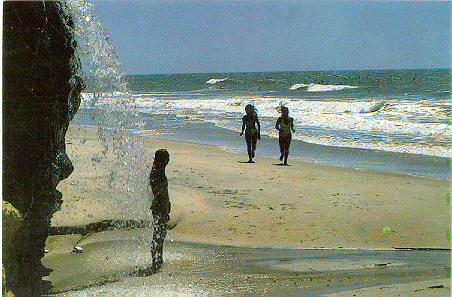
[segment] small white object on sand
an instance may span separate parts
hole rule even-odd
[[[83,251],[84,251],[82,247],[76,246],[73,248],[73,252],[78,253],[83,253]]]

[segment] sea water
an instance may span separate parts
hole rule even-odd
[[[128,95],[133,97],[133,105],[139,113],[145,125],[137,130],[140,135],[159,134],[162,138],[218,145],[232,151],[239,151],[242,147],[238,137],[245,106],[250,103],[255,106],[262,126],[262,135],[269,138],[269,145],[276,145],[270,140],[278,137],[278,132],[274,127],[281,106],[288,106],[295,125],[293,156],[306,160],[342,166],[447,178],[449,174],[446,158],[450,157],[449,143],[452,135],[449,128],[451,103],[450,99],[451,73],[448,69],[430,70],[383,70],[284,72],[132,75],[126,77],[129,88]],[[97,101],[97,108],[110,105],[124,96],[123,92],[107,94],[88,81],[88,88],[84,94],[81,109],[89,110],[92,101]],[[406,168],[391,168],[390,164],[383,164],[385,156],[389,156],[391,163],[400,159],[409,159]],[[278,155],[277,143],[275,148],[264,150],[266,155]],[[365,162],[352,159],[357,155],[366,155]],[[371,152],[378,154],[378,160],[371,160],[376,156]]]
[[[93,5],[87,0],[66,0],[68,11],[73,15],[78,46],[77,52],[82,60],[87,88],[82,95],[82,104],[73,122],[97,126],[106,151],[112,149],[116,159],[112,171],[123,172],[135,172],[131,169],[142,163],[142,143],[135,138],[130,138],[130,132],[145,136],[152,135],[175,141],[186,141],[219,146],[229,151],[244,152],[243,140],[238,136],[245,105],[254,104],[260,119],[263,139],[258,146],[258,156],[262,155],[279,157],[277,141],[278,133],[274,126],[281,106],[288,106],[296,128],[291,149],[291,157],[308,161],[361,169],[403,173],[449,179],[449,165],[451,132],[449,128],[451,104],[451,69],[413,70],[314,71],[286,72],[173,74],[127,75],[121,69],[114,46],[110,41],[108,33],[96,16]],[[138,178],[133,174],[121,178],[118,184],[133,191],[136,187],[132,182]]]

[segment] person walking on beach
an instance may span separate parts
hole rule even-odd
[[[154,197],[152,202],[151,209],[153,217],[153,237],[151,249],[152,255],[152,265],[154,269],[159,269],[163,263],[163,243],[167,233],[167,224],[170,218],[169,215],[171,208],[171,204],[169,200],[168,187],[168,181],[165,173],[165,169],[170,160],[168,151],[164,149],[160,149],[155,152],[155,156],[152,168],[150,173],[149,180],[152,191]]]
[[[256,146],[258,138],[260,141],[260,125],[256,111],[252,104],[248,104],[245,108],[246,115],[242,117],[242,122],[243,122],[241,131],[240,136],[242,136],[245,130],[245,136],[247,147],[248,156],[249,158],[248,163],[254,163],[253,159],[255,155]],[[257,129],[255,128],[257,124]]]
[[[289,117],[289,109],[285,106],[281,106],[281,117],[278,118],[275,127],[279,132],[279,143],[281,155],[280,157],[280,161],[284,161],[284,165],[288,165],[287,161],[289,153],[289,150],[292,138],[292,132],[295,132],[293,122],[293,118]]]

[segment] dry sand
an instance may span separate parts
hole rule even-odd
[[[242,162],[246,160],[245,150],[241,156],[214,147],[159,140],[155,138],[145,138],[146,167],[151,165],[154,150],[165,147],[170,153],[171,161],[167,169],[172,205],[172,224],[177,226],[170,232],[170,236],[177,241],[251,247],[302,248],[326,247],[335,248],[389,249],[395,247],[417,247],[450,248],[447,236],[450,228],[450,205],[447,198],[450,182],[403,175],[367,172],[293,161],[289,167],[277,166],[278,159],[259,158],[259,149],[255,165]],[[107,219],[124,218],[150,220],[148,210],[151,197],[146,191],[134,196],[112,190],[106,181],[109,176],[108,166],[112,164],[111,155],[104,159],[99,158],[102,149],[95,130],[72,126],[67,135],[67,150],[75,165],[75,172],[57,188],[64,194],[62,209],[53,218],[53,226],[76,226]],[[143,177],[142,184],[146,183],[147,170],[137,168]]]

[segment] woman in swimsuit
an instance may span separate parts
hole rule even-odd
[[[293,118],[289,117],[289,111],[287,107],[283,106],[281,108],[281,117],[279,117],[276,123],[275,127],[279,132],[279,143],[281,155],[280,157],[280,161],[284,161],[284,165],[288,165],[287,162],[289,151],[290,146],[292,138],[292,132],[295,132],[293,122]]]
[[[247,145],[247,150],[249,158],[248,163],[254,163],[253,159],[255,155],[256,146],[258,138],[260,141],[260,125],[256,111],[253,105],[249,104],[245,107],[246,115],[242,119],[243,124],[242,125],[242,130],[239,136],[242,136],[245,130],[245,137]],[[255,128],[257,123],[257,129]]]

